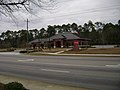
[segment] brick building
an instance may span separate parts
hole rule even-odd
[[[65,33],[60,33],[48,38],[37,39],[30,42],[29,43],[30,45],[34,47],[34,48],[38,46],[44,48],[50,47],[53,48],[66,48],[73,47],[74,46],[74,42],[78,42],[79,47],[80,46],[84,46],[87,45],[88,47],[90,40],[91,39],[83,38],[79,37],[78,35],[73,33],[67,32]]]

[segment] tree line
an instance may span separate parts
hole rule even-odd
[[[90,19],[88,22],[83,24],[84,25],[79,25],[75,23],[70,24],[56,25],[51,26],[50,24],[47,28],[48,29],[42,28],[38,30],[39,29],[27,30],[29,31],[25,30],[21,30],[17,31],[7,30],[7,31],[0,34],[0,48],[8,48],[12,47],[17,48],[22,48],[26,46],[27,44],[27,42],[29,42],[33,40],[38,39],[47,38],[59,33],[69,32],[73,33],[77,32],[78,35],[82,38],[87,38],[91,39],[91,45],[104,45],[102,44],[106,45],[117,44],[115,45],[120,44],[120,21],[119,19],[118,24],[106,23],[106,24],[101,22],[97,22],[93,23]]]

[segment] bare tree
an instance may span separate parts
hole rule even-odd
[[[23,9],[29,12],[30,12],[34,9],[33,8],[32,6],[36,6],[43,9],[48,9],[45,7],[51,7],[53,2],[55,1],[53,0],[0,0],[0,14],[2,15],[9,16],[7,15],[12,16],[14,16],[13,13],[14,12],[21,10],[23,10]]]

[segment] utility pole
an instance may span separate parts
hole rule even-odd
[[[27,18],[27,45],[28,43],[28,22],[29,22]]]
[[[26,25],[27,29],[27,40],[26,45],[26,49],[28,49],[28,44],[29,40],[28,33],[29,33],[28,29],[29,23],[28,25],[29,21],[27,18],[27,22],[26,20],[27,24],[27,27]],[[28,50],[27,51],[28,53]]]

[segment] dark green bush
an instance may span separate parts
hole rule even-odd
[[[18,52],[20,53],[27,53],[38,52],[38,50],[24,50],[22,51]]]
[[[28,90],[24,87],[23,86],[21,83],[16,82],[13,82],[6,84],[4,88],[4,90]]]
[[[21,51],[18,53],[27,53],[26,49],[25,51]]]

